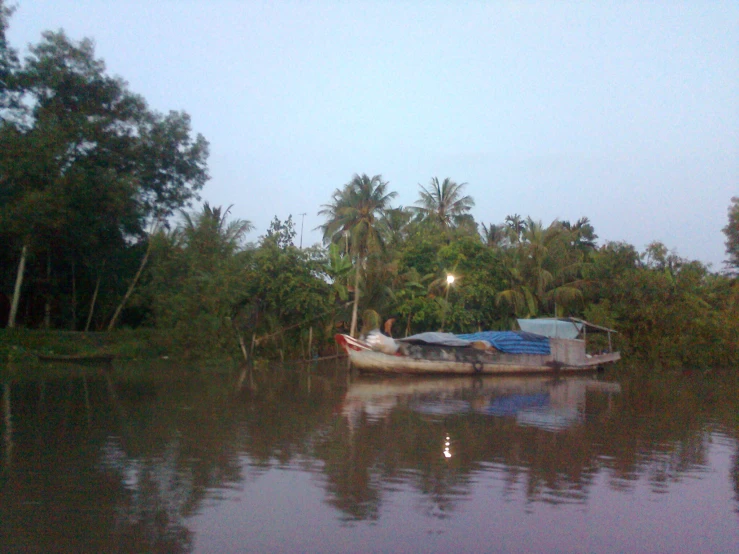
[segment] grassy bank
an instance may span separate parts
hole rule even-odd
[[[75,355],[87,355],[108,354],[120,359],[149,359],[171,355],[166,346],[168,341],[161,333],[150,329],[127,330],[99,333],[89,333],[65,331],[54,331],[19,329],[0,329],[0,363],[9,362],[24,364],[37,362],[36,354]]]

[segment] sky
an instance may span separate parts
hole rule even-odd
[[[14,0],[19,7],[10,22],[8,41],[24,54],[45,30],[64,29],[72,39],[92,38],[110,74],[121,76],[158,111],[183,110],[191,114],[193,129],[210,141],[209,180],[201,194],[211,205],[232,206],[231,215],[254,223],[253,241],[265,233],[275,215],[283,221],[292,214],[304,246],[321,241],[319,209],[355,174],[381,175],[398,194],[394,205],[411,206],[432,177],[467,183],[465,190],[477,202],[472,212],[478,223],[500,223],[511,213],[543,221],[591,219],[600,241],[626,241],[640,249],[657,240],[684,258],[699,260],[720,271],[726,258],[724,228],[732,196],[739,196],[739,3],[732,1],[607,2],[421,1],[261,2],[241,0]]]

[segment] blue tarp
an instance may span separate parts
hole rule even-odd
[[[548,337],[521,331],[486,331],[477,333],[455,335],[450,333],[432,332],[422,333],[401,339],[397,339],[397,342],[404,342],[412,344],[424,344],[440,346],[461,347],[469,346],[474,341],[486,341],[501,352],[512,354],[538,354],[547,355],[551,353]]]
[[[549,338],[537,334],[520,331],[485,331],[476,333],[455,335],[457,338],[468,341],[486,341],[500,351],[505,353],[516,354],[536,354],[549,355],[551,352]]]
[[[505,416],[516,415],[519,411],[529,408],[545,408],[549,407],[550,401],[549,393],[540,393],[538,394],[530,394],[526,395],[522,394],[504,396],[492,399],[489,405],[477,411],[495,416]]]

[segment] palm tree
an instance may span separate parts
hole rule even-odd
[[[354,306],[352,312],[351,335],[355,336],[356,332],[359,296],[359,285],[362,266],[370,252],[383,249],[384,245],[379,222],[389,207],[390,200],[396,196],[396,192],[387,192],[388,183],[382,180],[382,175],[369,176],[355,174],[352,180],[341,188],[334,191],[331,203],[323,205],[323,209],[317,213],[327,218],[327,222],[319,227],[322,231],[324,243],[338,242],[342,240],[348,240],[350,253],[356,258]]]
[[[507,227],[503,224],[492,224],[487,225],[483,223],[480,224],[481,230],[481,236],[485,245],[489,248],[498,248],[506,244],[508,238]]]
[[[571,233],[571,243],[573,247],[585,253],[592,252],[596,249],[597,245],[596,241],[598,236],[595,232],[594,228],[588,217],[582,217],[573,225],[568,221],[563,221],[561,224],[562,227]]]
[[[472,219],[469,212],[475,204],[471,196],[463,195],[462,191],[466,183],[459,184],[449,178],[440,183],[438,178],[433,177],[427,188],[419,184],[420,190],[420,198],[412,209],[422,220],[430,221],[436,223],[445,231],[458,226],[466,220]]]
[[[505,220],[505,224],[508,226],[510,239],[512,243],[517,243],[521,241],[522,234],[526,228],[526,223],[523,219],[519,214],[515,214],[506,216]]]
[[[517,247],[509,252],[504,263],[510,285],[509,289],[499,292],[496,299],[498,304],[502,302],[508,304],[516,315],[537,316],[541,310],[553,305],[555,317],[561,315],[564,309],[582,299],[582,291],[578,288],[579,282],[570,280],[577,276],[581,265],[579,256],[573,257],[574,247],[570,246],[572,232],[563,224],[556,220],[547,227],[529,217],[524,222],[514,215],[512,229],[518,226],[522,229]]]
[[[412,214],[407,208],[400,207],[386,210],[381,221],[381,228],[385,242],[391,249],[402,244],[407,237],[408,233],[408,227]]]
[[[227,223],[227,219],[232,205],[224,211],[221,206],[211,207],[207,201],[203,205],[202,211],[192,215],[184,211],[182,212],[183,222],[178,231],[181,240],[190,248],[195,248],[199,254],[204,254],[210,256],[230,256],[240,249],[244,236],[253,229],[252,222],[245,220],[237,219]]]

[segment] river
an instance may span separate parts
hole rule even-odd
[[[111,369],[51,367],[42,374],[13,367],[1,377],[0,470],[0,552],[588,552],[736,552],[739,541],[739,379],[735,372],[672,373],[662,376],[643,370],[611,369],[595,376],[574,378],[396,379],[367,378],[348,371],[344,362],[266,367],[249,371],[159,363]]]

